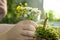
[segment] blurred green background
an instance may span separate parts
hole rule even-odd
[[[10,24],[14,24],[20,21],[19,18],[16,17],[16,15],[20,16],[19,15],[15,13],[15,9],[19,3],[18,4],[17,0],[7,0],[7,4],[8,8],[7,10],[8,10],[7,14],[2,20],[1,22],[0,20],[0,23],[5,23]]]
[[[27,2],[29,6],[29,5],[33,7],[35,7],[38,6],[38,8],[42,10],[42,14],[44,13],[44,15],[40,16],[44,18],[45,17],[45,13],[47,12],[45,10],[43,11],[43,8],[41,9],[42,5],[43,5],[43,3],[42,0],[39,2],[39,1],[37,1],[35,0],[36,1],[36,5],[34,6],[34,4],[30,4],[28,3],[28,0],[25,0],[23,1],[21,0],[21,1],[17,1],[17,0],[7,0],[8,12],[7,12],[7,15],[2,19],[2,21],[0,21],[0,23],[14,24],[20,21],[20,20],[18,17],[16,17],[17,15],[20,16],[20,15],[17,14],[17,13],[15,13],[15,8],[17,7],[17,5],[19,5],[20,2],[24,3]],[[54,13],[53,10],[49,10],[48,15],[49,16],[49,21],[60,21],[60,18],[57,19],[54,17]],[[41,4],[41,7],[39,6],[39,3]],[[42,3],[40,3],[41,1]],[[30,1],[29,2],[31,3]],[[37,4],[38,4],[38,5]]]

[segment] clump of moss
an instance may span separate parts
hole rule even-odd
[[[57,28],[53,28],[52,26],[47,26],[48,17],[46,15],[45,21],[44,19],[44,24],[43,25],[39,25],[39,26],[36,30],[36,34],[35,32],[36,36],[36,39],[39,40],[60,40],[59,37],[59,32]]]
[[[59,36],[58,32],[59,34],[58,30],[54,29],[56,28],[49,27],[44,30],[42,28],[44,27],[40,26],[39,26],[36,31],[36,36],[47,40],[59,40]]]

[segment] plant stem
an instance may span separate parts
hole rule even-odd
[[[46,24],[47,26],[48,18],[47,14],[46,12],[46,17],[43,24],[43,30],[45,30]]]

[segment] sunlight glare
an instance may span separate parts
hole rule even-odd
[[[58,18],[60,17],[60,0],[44,0],[44,10],[48,11],[49,10],[53,10],[54,12],[55,17]]]

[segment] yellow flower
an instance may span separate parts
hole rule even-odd
[[[25,6],[28,6],[27,2],[26,4],[25,2]]]
[[[28,10],[25,10],[24,13],[27,14],[28,14]]]
[[[22,6],[17,6],[16,10],[19,11],[20,11],[21,7]]]
[[[24,7],[21,7],[21,10],[24,10]]]

